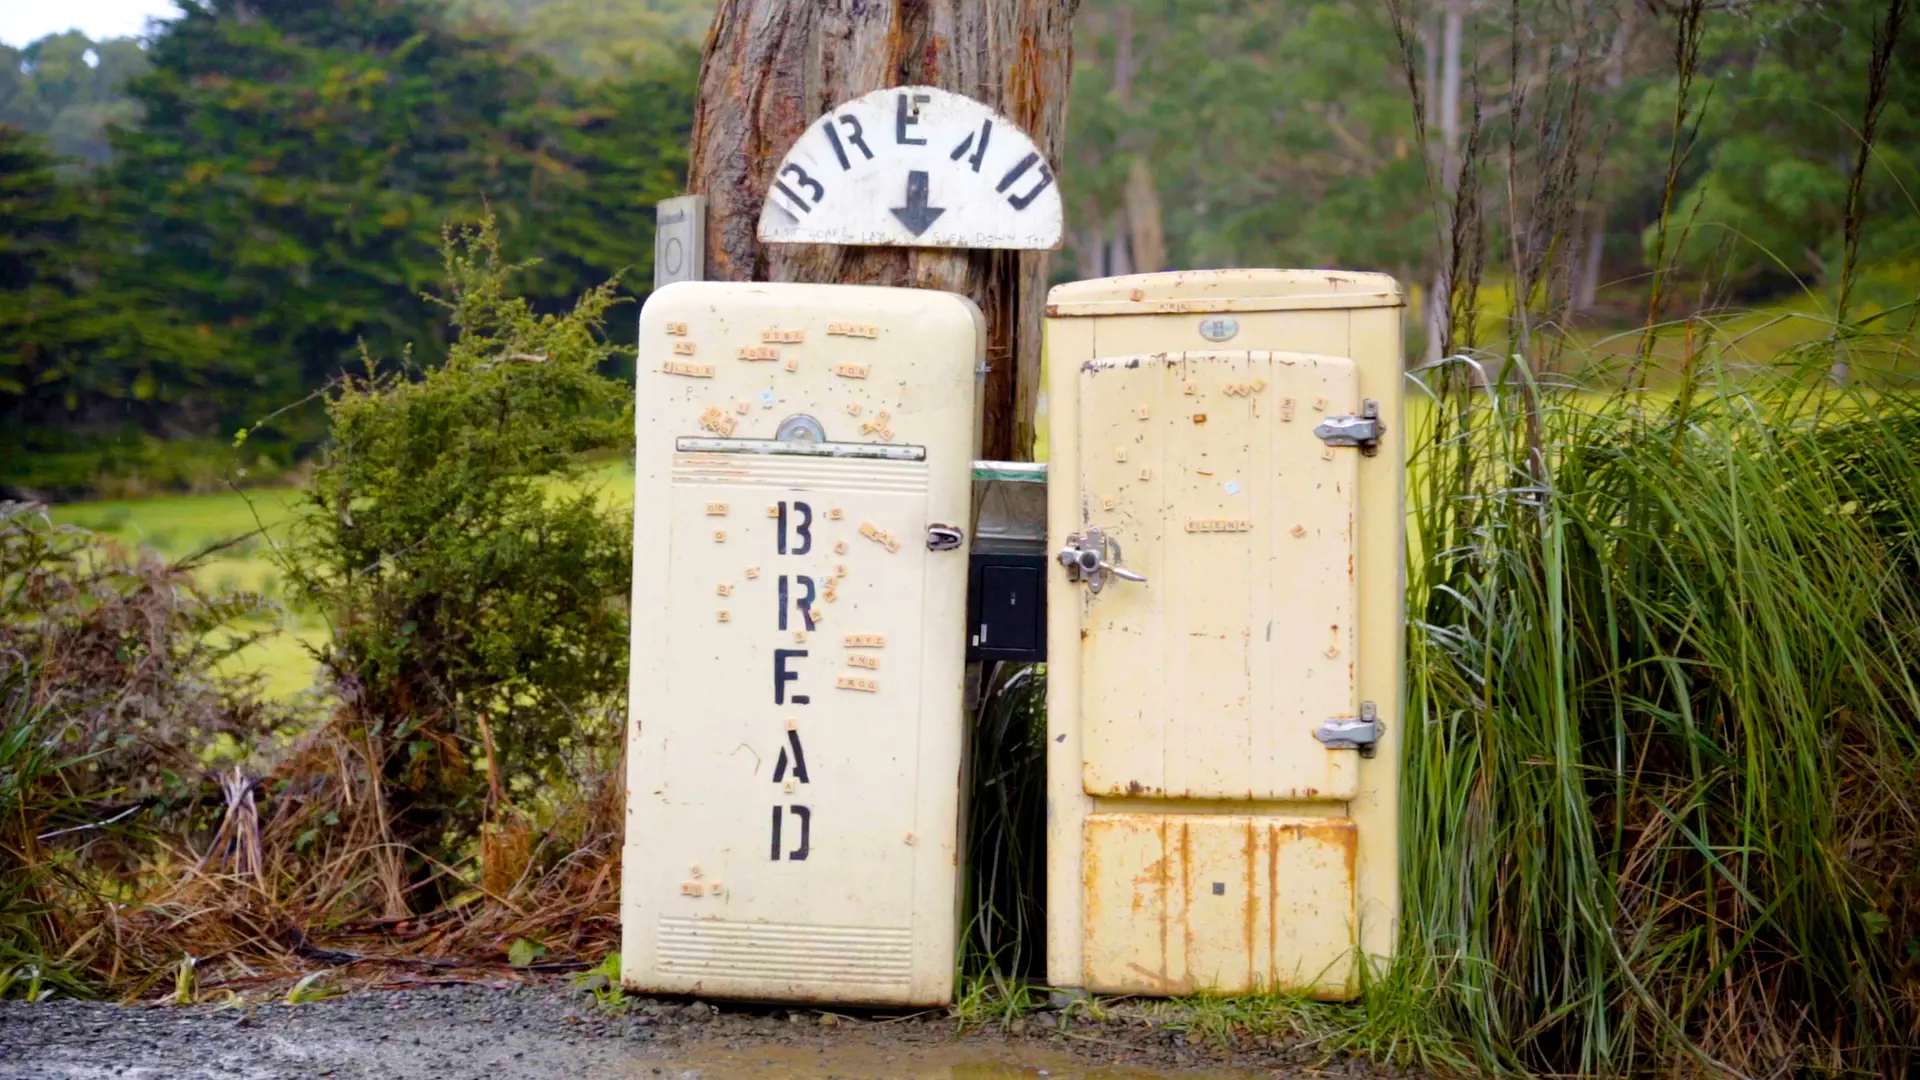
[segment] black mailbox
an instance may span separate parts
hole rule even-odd
[[[1046,658],[1046,608],[1047,578],[1045,466],[1027,463],[975,462],[974,541],[971,554],[967,610],[968,662],[1043,662]]]
[[[1046,659],[1046,555],[1039,553],[997,552],[974,552],[971,556],[968,603],[968,661],[1040,662]]]

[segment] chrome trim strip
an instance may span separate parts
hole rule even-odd
[[[675,448],[682,452],[712,452],[779,455],[824,458],[876,459],[902,461],[926,461],[925,446],[870,444],[835,442],[815,443],[766,439],[745,439],[698,437],[678,437]]]

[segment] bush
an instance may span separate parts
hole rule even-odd
[[[632,559],[629,521],[580,489],[582,455],[630,447],[630,389],[597,373],[614,350],[601,336],[602,318],[614,300],[611,284],[590,291],[564,316],[541,316],[507,290],[510,277],[527,266],[502,264],[492,220],[446,233],[447,308],[458,336],[445,363],[416,376],[370,374],[340,382],[326,399],[332,438],[317,466],[284,563],[297,595],[323,609],[335,633],[323,660],[338,691],[342,731],[371,745],[385,784],[392,837],[420,854],[411,876],[432,875],[432,863],[455,857],[505,799],[568,780],[568,754],[619,739],[627,663],[626,597]]]

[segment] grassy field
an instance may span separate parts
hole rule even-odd
[[[1776,365],[1810,348],[1823,348],[1834,339],[1833,297],[1826,291],[1811,288],[1752,307],[1705,307],[1694,316],[1691,338],[1684,324],[1664,326],[1653,349],[1655,381],[1669,381],[1690,349],[1697,355],[1711,347],[1730,368]],[[1920,267],[1881,266],[1863,277],[1849,316],[1860,332],[1847,340],[1847,358],[1859,374],[1876,379],[1912,377],[1911,363],[1920,316]],[[1644,283],[1622,283],[1601,292],[1600,300],[1613,314],[1607,325],[1576,325],[1567,333],[1561,370],[1576,376],[1589,375],[1601,382],[1638,355],[1644,340]],[[1506,321],[1512,304],[1510,281],[1491,276],[1480,285],[1476,341],[1494,348],[1512,332]],[[1422,306],[1421,289],[1415,288],[1409,298],[1409,321],[1417,323]],[[1415,339],[1408,347],[1416,351],[1421,343]]]
[[[264,675],[269,695],[288,699],[312,688],[317,665],[312,651],[329,639],[323,614],[290,602],[283,589],[283,574],[274,551],[283,540],[301,497],[299,488],[285,487],[202,495],[185,495],[69,503],[53,508],[55,521],[99,532],[133,548],[149,549],[168,559],[184,558],[228,540],[244,538],[208,556],[197,580],[210,590],[243,589],[258,592],[282,606],[282,614],[276,623],[239,628],[246,631],[268,629],[272,632],[227,660],[228,670]],[[596,467],[585,480],[610,507],[632,505],[632,467],[624,462]]]

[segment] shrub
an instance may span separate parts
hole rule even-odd
[[[446,233],[447,310],[458,335],[444,364],[416,373],[370,374],[341,381],[326,398],[332,437],[317,466],[284,563],[297,594],[322,608],[334,630],[323,660],[338,693],[342,730],[379,760],[393,837],[425,857],[412,868],[416,877],[459,852],[501,800],[565,780],[568,755],[586,744],[618,740],[627,662],[626,598],[631,558],[630,524],[581,488],[583,455],[630,447],[630,389],[598,373],[614,350],[601,336],[603,315],[614,301],[611,283],[589,292],[566,315],[541,316],[507,290],[510,278],[528,264],[504,265],[490,220]]]

